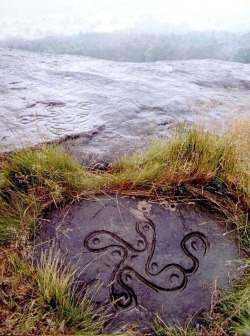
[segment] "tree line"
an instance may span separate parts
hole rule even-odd
[[[10,48],[27,50],[39,52],[83,55],[97,58],[125,62],[150,62],[164,60],[214,59],[250,63],[250,33],[241,34],[226,32],[192,32],[184,34],[147,34],[125,33],[118,32],[114,33],[80,33],[76,35],[68,36],[50,36],[43,38],[29,40],[18,38],[6,38],[0,41],[0,47],[5,48]]]

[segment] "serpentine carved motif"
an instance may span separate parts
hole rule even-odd
[[[132,279],[135,277],[147,286],[156,291],[170,291],[183,290],[186,286],[188,281],[188,277],[197,272],[199,266],[198,253],[202,248],[203,256],[205,255],[209,245],[206,236],[199,232],[192,232],[184,236],[180,244],[183,251],[192,261],[192,266],[186,269],[176,263],[170,263],[159,269],[157,263],[152,262],[156,244],[156,232],[154,223],[150,219],[146,222],[136,221],[136,230],[140,237],[134,245],[125,240],[119,236],[107,230],[100,230],[89,233],[84,240],[84,246],[88,251],[96,253],[107,252],[111,254],[114,259],[114,265],[115,269],[112,273],[110,280],[110,296],[112,300],[117,308],[127,308],[134,304],[137,305],[137,296],[131,285]],[[136,264],[144,262],[143,272],[136,270]]]

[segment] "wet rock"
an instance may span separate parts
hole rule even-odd
[[[120,63],[70,55],[53,55],[1,49],[0,54],[1,81],[0,86],[0,117],[1,151],[10,151],[16,148],[35,145],[45,141],[63,141],[63,145],[81,162],[88,162],[92,157],[97,161],[109,162],[118,156],[134,151],[139,145],[144,146],[145,142],[157,136],[164,137],[170,135],[177,122],[201,122],[209,126],[214,125],[220,130],[226,120],[233,114],[249,114],[250,65],[213,60],[174,61],[150,63]]]
[[[194,204],[161,204],[122,197],[106,196],[68,206],[64,209],[52,212],[37,240],[37,253],[59,250],[62,259],[65,263],[75,265],[78,270],[78,284],[80,289],[87,283],[91,288],[102,285],[95,296],[96,303],[108,304],[112,306],[113,321],[110,328],[117,329],[124,325],[137,325],[140,329],[149,328],[156,313],[170,323],[182,323],[188,319],[195,323],[202,321],[203,316],[210,308],[218,288],[228,288],[232,286],[237,278],[239,265],[237,245],[226,229],[219,224],[221,219],[217,215],[208,213]]]

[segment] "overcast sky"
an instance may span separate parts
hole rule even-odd
[[[98,31],[111,32],[111,31],[132,29],[136,27],[147,27],[149,33],[155,27],[163,27],[166,25],[175,25],[178,30],[180,26],[192,30],[211,30],[250,31],[250,0],[0,0],[0,37],[4,37],[7,35],[20,36],[28,38],[41,37],[52,34],[63,34],[67,35],[80,32],[93,31]]]

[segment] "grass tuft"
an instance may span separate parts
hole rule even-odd
[[[30,263],[25,262],[14,252],[7,250],[4,254],[5,258],[1,268],[1,278],[2,286],[0,294],[2,310],[2,327],[0,327],[0,334],[10,332],[15,335],[50,334],[56,335],[63,334],[75,334],[80,333],[86,335],[97,335],[104,331],[104,326],[108,318],[103,309],[98,308],[97,310],[87,291],[84,296],[80,296],[74,284],[75,274],[69,267],[63,268],[61,264],[59,254],[54,255],[50,254],[41,256],[41,261],[37,267],[33,267]]]
[[[87,295],[78,297],[74,286],[75,272],[60,264],[60,259],[58,255],[43,256],[39,267],[34,267],[28,258],[32,243],[37,231],[42,224],[42,219],[49,210],[63,206],[69,202],[92,197],[98,193],[117,193],[129,195],[152,196],[159,200],[173,198],[177,201],[184,201],[190,198],[205,201],[225,215],[225,222],[231,224],[237,235],[240,250],[245,252],[248,257],[250,253],[250,230],[249,217],[250,195],[250,121],[245,120],[241,122],[239,120],[227,127],[225,132],[219,136],[213,132],[198,127],[190,128],[183,127],[179,133],[168,141],[156,140],[145,150],[126,158],[121,158],[110,164],[106,170],[99,171],[82,166],[60,147],[53,145],[43,145],[37,148],[31,148],[0,156],[0,241],[2,248],[0,252],[1,301],[0,306],[0,317],[3,326],[0,330],[3,334],[75,334],[80,333],[94,335],[104,330],[105,314],[95,310],[94,305]],[[208,327],[197,329],[188,324],[174,328],[159,320],[154,329],[154,335],[213,335],[248,335],[250,322],[249,305],[249,285],[245,283],[233,292],[223,296],[213,313],[213,319],[207,318]]]

